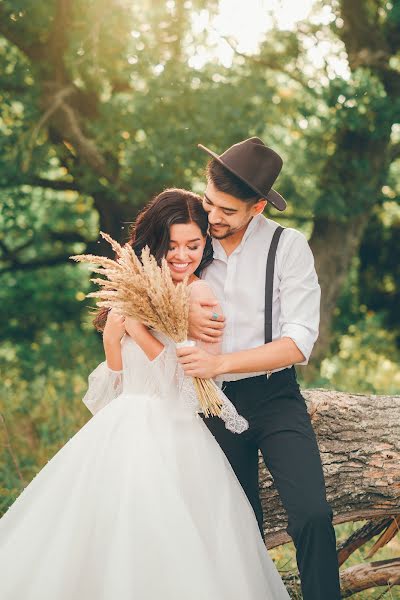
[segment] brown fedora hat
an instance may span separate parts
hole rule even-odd
[[[261,197],[272,203],[278,210],[283,211],[286,207],[286,201],[279,193],[271,188],[280,173],[283,163],[282,158],[273,150],[265,145],[262,140],[256,137],[252,137],[233,145],[220,155],[217,154],[201,144],[197,146],[207,153],[239,179],[245,183]]]

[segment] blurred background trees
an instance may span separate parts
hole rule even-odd
[[[196,148],[199,141],[221,152],[234,142],[256,134],[284,157],[284,168],[276,187],[288,199],[289,209],[283,214],[267,209],[270,218],[305,231],[314,252],[323,293],[321,335],[312,363],[301,376],[311,385],[323,385],[351,391],[400,392],[399,356],[400,332],[399,302],[400,40],[400,4],[395,0],[337,0],[308,2],[311,11],[303,19],[285,27],[275,9],[269,14],[265,3],[265,27],[256,22],[238,35],[218,30],[215,19],[223,4],[232,6],[232,19],[241,4],[233,0],[181,0],[128,2],[128,0],[0,0],[0,296],[2,308],[0,360],[1,409],[4,441],[3,508],[48,457],[89,417],[80,402],[89,372],[102,357],[101,340],[91,329],[85,294],[91,289],[87,269],[68,263],[71,253],[109,251],[99,239],[99,228],[124,241],[140,206],[166,186],[186,187],[203,192],[205,155]],[[287,0],[281,6],[289,12],[296,4]]]

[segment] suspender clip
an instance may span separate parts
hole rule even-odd
[[[272,371],[267,371],[266,375],[267,379],[268,380],[272,373]]]

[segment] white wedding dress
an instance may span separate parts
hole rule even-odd
[[[180,377],[173,343],[160,336],[166,347],[154,361],[150,360],[127,334],[122,341],[123,371],[119,373],[109,370],[105,362],[98,366],[89,378],[89,388],[84,400],[94,415],[48,463],[25,489],[0,521],[0,600],[288,600],[289,596],[277,571],[263,544],[252,509],[224,454],[196,411],[188,380]]]

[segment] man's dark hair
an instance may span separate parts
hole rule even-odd
[[[207,165],[206,172],[207,177],[219,191],[230,195],[243,201],[251,203],[257,202],[260,198],[253,189],[232,173],[215,159],[211,159]]]

